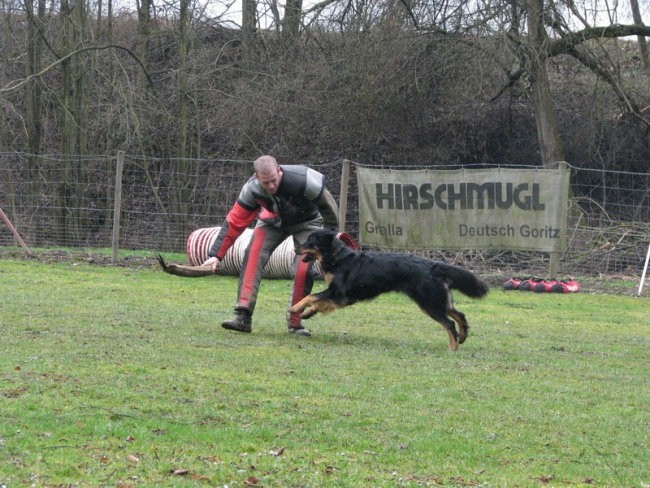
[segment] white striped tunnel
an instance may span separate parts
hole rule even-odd
[[[264,278],[289,279],[293,277],[293,264],[295,256],[293,237],[288,237],[273,252],[263,272]],[[186,243],[186,253],[191,266],[198,266],[208,259],[208,253],[222,227],[198,228],[190,234]],[[247,228],[227,252],[218,269],[218,273],[228,275],[238,275],[242,267],[245,251],[250,241],[253,231]],[[358,245],[348,233],[339,233],[337,237],[352,249],[358,249]],[[322,272],[317,265],[318,274],[322,279]]]

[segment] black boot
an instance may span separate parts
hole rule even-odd
[[[311,332],[307,329],[302,326],[294,327],[293,328],[290,324],[288,327],[288,331],[290,334],[294,334],[300,336],[311,336]]]
[[[246,333],[251,333],[252,329],[252,319],[251,315],[249,311],[244,309],[236,309],[233,318],[222,322],[222,327],[226,329]]]

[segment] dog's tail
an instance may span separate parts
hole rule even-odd
[[[455,289],[472,298],[482,298],[488,293],[489,289],[487,284],[471,272],[465,269],[445,263],[438,263],[439,272],[443,275],[446,282],[451,289]]]

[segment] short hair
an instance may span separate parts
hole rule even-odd
[[[256,159],[254,163],[254,170],[256,174],[261,173],[268,173],[272,169],[278,168],[278,164],[276,160],[273,156],[267,155],[263,155]]]

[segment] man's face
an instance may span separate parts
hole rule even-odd
[[[273,195],[277,192],[282,176],[282,172],[279,167],[275,167],[268,170],[262,171],[256,174],[258,180],[265,191],[271,195]]]

